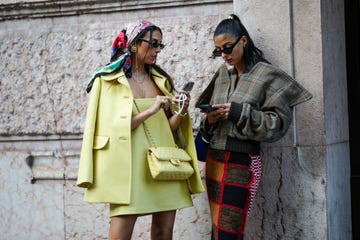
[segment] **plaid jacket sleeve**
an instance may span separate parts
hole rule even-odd
[[[309,100],[312,96],[309,92],[290,76],[280,69],[268,64],[262,63],[258,63],[249,74],[245,74],[241,79],[245,90],[242,94],[242,100],[237,102],[233,101],[231,105],[229,116],[229,120],[236,125],[236,130],[234,129],[232,134],[241,139],[249,139],[259,141],[271,142],[276,141],[285,135],[292,121],[293,107],[301,103]]]

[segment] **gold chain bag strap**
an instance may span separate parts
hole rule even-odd
[[[192,159],[188,153],[184,149],[176,147],[160,147],[156,145],[154,140],[151,136],[150,131],[144,121],[142,124],[144,128],[147,137],[151,146],[147,152],[147,159],[151,175],[156,180],[186,180],[195,172],[191,164]],[[140,112],[136,102],[134,99],[134,102],[138,112]]]

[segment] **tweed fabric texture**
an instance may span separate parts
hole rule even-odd
[[[263,142],[273,142],[279,140],[287,131],[291,123],[293,112],[293,107],[307,101],[313,97],[307,90],[290,76],[280,69],[267,63],[259,62],[248,72],[242,73],[235,88],[232,87],[232,83],[239,77],[235,68],[228,69],[226,65],[220,67],[207,87],[198,99],[196,105],[209,103],[214,104],[231,103],[228,119],[223,119],[212,125],[207,125],[206,118],[202,122],[200,128],[202,136],[210,142],[209,146],[215,149],[233,151],[244,152],[236,142],[232,144],[232,141],[237,140]]]

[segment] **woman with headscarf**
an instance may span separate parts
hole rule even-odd
[[[178,96],[174,88],[171,77],[155,63],[158,55],[164,47],[161,29],[148,21],[142,21],[138,24],[130,25],[121,31],[115,39],[112,46],[111,62],[106,66],[96,71],[88,85],[87,90],[90,94],[80,158],[77,185],[85,189],[84,201],[110,203],[110,213],[111,219],[109,231],[109,239],[130,239],[138,216],[152,214],[151,239],[172,239],[176,209],[192,206],[191,194],[204,192],[197,163],[191,123],[187,110],[189,104],[190,94],[183,92],[188,96],[181,109],[174,109],[174,104]],[[195,171],[188,181],[157,181],[152,178],[146,160],[146,153],[150,145],[142,124],[146,121],[147,128],[151,130],[151,136],[159,146],[168,146],[181,145],[193,158],[192,165]]]

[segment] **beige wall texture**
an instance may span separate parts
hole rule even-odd
[[[263,144],[263,179],[249,220],[248,239],[351,239],[349,166],[347,124],[345,58],[343,20],[343,3],[339,0],[320,1],[262,0],[140,1],[22,1],[8,0],[0,2],[0,49],[1,53],[0,76],[0,222],[0,239],[106,239],[109,223],[108,206],[104,204],[89,204],[82,200],[83,190],[75,186],[76,175],[87,103],[86,85],[93,71],[108,62],[112,40],[126,23],[146,18],[162,28],[166,47],[159,56],[158,63],[172,75],[178,88],[189,79],[196,83],[191,95],[196,99],[222,61],[209,59],[213,47],[212,34],[217,23],[232,12],[238,14],[250,32],[256,45],[262,49],[269,60],[292,75],[314,95],[311,101],[296,107],[293,124],[284,138],[272,144]],[[201,240],[210,239],[210,220],[206,193],[193,196],[194,207],[178,210],[173,240]],[[132,239],[149,239],[150,216],[139,218]],[[202,115],[191,103],[190,111],[195,133],[198,128]],[[341,59],[344,64],[333,64]],[[204,175],[204,164],[199,163]],[[339,45],[334,46],[335,39]]]
[[[126,1],[97,1],[96,5],[89,4],[85,1],[27,1],[28,5],[24,3],[1,5],[0,39],[0,48],[2,53],[0,69],[1,74],[0,87],[0,190],[0,239],[107,239],[109,221],[108,206],[101,204],[90,204],[83,201],[83,190],[75,186],[76,175],[87,103],[87,96],[85,89],[91,75],[95,69],[108,63],[113,39],[128,22],[136,22],[141,19],[147,19],[162,27],[166,47],[159,56],[158,63],[172,75],[178,88],[189,79],[196,82],[192,95],[195,98],[209,80],[219,64],[217,60],[208,60],[213,48],[212,35],[215,25],[232,11],[232,1]],[[205,193],[194,196],[194,207],[179,210],[176,220],[174,239],[209,239],[210,227],[209,211]],[[137,223],[133,239],[149,239],[150,225],[150,217],[142,217]],[[191,114],[195,129],[199,124],[201,115],[192,105]],[[31,169],[26,163],[32,163]]]

